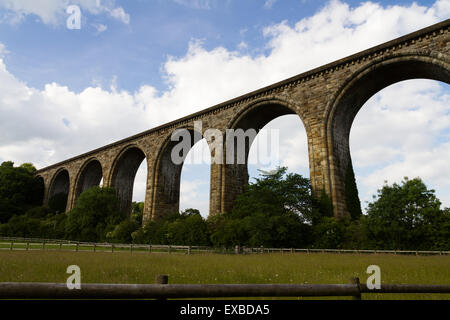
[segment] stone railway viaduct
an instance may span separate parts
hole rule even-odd
[[[174,129],[187,128],[193,135],[194,121],[202,121],[202,134],[209,128],[219,129],[224,135],[227,128],[259,129],[275,118],[288,114],[297,114],[303,122],[307,135],[311,185],[313,194],[317,194],[323,190],[332,198],[335,217],[341,217],[347,214],[345,190],[345,177],[350,160],[349,137],[352,122],[363,104],[373,95],[385,87],[403,80],[422,78],[441,81],[448,84],[450,80],[450,19],[328,64],[171,122],[39,170],[36,175],[43,180],[45,186],[44,205],[54,195],[61,192],[68,194],[67,211],[73,208],[78,197],[82,191],[99,184],[102,178],[104,186],[115,188],[123,209],[130,211],[133,185],[136,172],[142,161],[146,160],[148,174],[144,210],[144,221],[157,218],[179,210],[180,179],[182,164],[174,164],[169,156],[175,143],[170,138]],[[243,189],[248,180],[247,164],[219,164],[211,164],[210,191],[210,215],[231,210],[235,198]]]

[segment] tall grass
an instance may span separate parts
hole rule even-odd
[[[382,283],[399,284],[450,284],[450,256],[404,256],[381,254],[360,255],[352,254],[324,254],[318,253],[230,255],[212,254],[197,254],[189,255],[153,253],[149,254],[141,253],[118,252],[114,253],[102,252],[14,251],[2,251],[0,255],[0,282],[66,282],[67,277],[66,270],[67,266],[74,264],[81,268],[81,280],[85,283],[137,283],[144,284],[154,283],[155,276],[159,274],[169,274],[169,283],[186,284],[257,283],[266,284],[273,283],[304,284],[349,283],[349,277],[359,277],[363,283],[367,280],[366,268],[373,264],[380,266]],[[363,294],[363,299],[450,299],[450,295],[432,294]]]

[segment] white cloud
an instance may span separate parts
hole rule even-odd
[[[129,14],[126,13],[122,7],[116,7],[118,8],[108,9],[107,10],[111,16],[121,21],[126,24],[129,24],[130,20],[130,18]]]
[[[276,0],[266,0],[264,4],[264,8],[267,9],[271,9],[273,5],[278,1]]]
[[[238,49],[243,50],[247,49],[248,47],[247,43],[243,41],[241,41],[238,45]]]
[[[150,85],[144,85],[131,92],[118,89],[113,83],[111,90],[92,85],[79,93],[56,83],[47,84],[43,90],[32,88],[12,75],[0,59],[0,150],[0,159],[18,162],[32,162],[38,167],[43,167],[161,124],[302,72],[440,21],[448,14],[448,1],[439,0],[430,8],[417,5],[384,7],[378,4],[367,2],[353,8],[339,1],[332,1],[312,17],[301,20],[292,26],[285,22],[269,26],[264,29],[268,50],[266,55],[253,56],[221,47],[208,50],[198,41],[192,41],[185,56],[179,58],[169,57],[162,69],[168,88],[161,92]],[[439,178],[438,170],[450,157],[443,151],[449,140],[438,141],[434,138],[449,129],[448,98],[439,86],[412,82],[406,86],[397,87],[397,92],[388,90],[375,99],[371,108],[367,107],[370,117],[358,119],[352,132],[351,145],[355,162],[360,163],[362,168],[370,168],[377,164],[373,158],[384,155],[382,166],[375,168],[382,179],[393,180],[397,161],[403,161],[404,167],[419,173],[434,183],[433,188],[443,190],[450,179]],[[289,129],[290,138],[282,139],[280,154],[284,164],[301,171],[308,167],[304,129]],[[46,23],[53,23],[52,12],[58,1],[48,1],[43,9],[25,3],[0,0],[0,6],[23,6],[15,10],[24,14],[37,14]],[[378,182],[370,178],[370,174],[360,173],[359,187],[370,191]],[[366,152],[360,150],[368,140],[373,148]],[[193,1],[190,5],[204,6],[210,2]],[[282,128],[279,134],[284,134],[284,121],[274,125]],[[412,131],[409,122],[414,123],[420,131]],[[384,134],[373,136],[381,129]],[[450,206],[450,192],[446,196]],[[74,3],[92,3],[86,0]],[[388,115],[386,120],[381,120],[384,114]],[[405,157],[406,149],[411,155]]]
[[[450,172],[448,164],[450,160],[450,90],[437,82],[429,80],[410,80],[401,82],[384,89],[370,99],[364,106],[355,119],[350,138],[352,157],[362,202],[371,201],[371,197],[383,184],[384,180],[388,180],[389,184],[396,182],[400,183],[404,176],[413,178],[418,176],[422,178],[428,187],[436,190],[438,196],[445,205],[450,206],[450,193],[444,191],[450,190]]]
[[[9,52],[6,48],[6,46],[4,44],[0,43],[0,58],[4,58]]]
[[[138,169],[135,177],[135,181],[133,187],[133,199],[131,200],[138,202],[143,202],[145,199],[146,186],[147,170],[146,162],[144,159]]]
[[[197,180],[199,179],[192,180],[182,179],[180,186],[180,211],[190,208],[194,208],[199,210],[202,216],[207,217],[207,213],[209,212],[209,194],[205,191],[205,187],[209,187],[209,180]],[[208,196],[208,197],[205,197],[205,192]]]
[[[70,5],[79,5],[83,15],[83,11],[96,15],[104,13],[108,13],[112,17],[128,25],[130,19],[129,15],[120,7],[115,7],[115,0],[105,0],[101,1],[97,0],[15,0],[0,0],[0,9],[4,9],[1,20],[6,21],[13,24],[20,23],[26,16],[31,15],[37,16],[44,24],[55,25],[61,24],[67,19],[66,8]]]
[[[91,25],[98,31],[95,33],[99,34],[107,30],[107,26],[103,24],[95,24]]]
[[[450,15],[450,1],[448,0],[437,0],[433,6],[433,10],[435,10],[436,15],[443,19],[448,19]]]

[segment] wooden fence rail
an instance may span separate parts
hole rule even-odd
[[[42,283],[8,282],[0,283],[0,299],[156,299],[181,298],[265,297],[339,297],[350,296],[356,299],[361,299],[361,294],[382,293],[450,293],[450,285],[381,284],[381,289],[369,289],[365,284],[359,284],[359,279],[353,277],[350,284],[167,284],[169,278],[165,275],[158,275],[156,279],[157,284],[81,284],[81,289],[68,289],[66,283]]]
[[[107,251],[114,252],[122,252],[126,251],[135,252],[148,252],[183,253],[187,254],[196,253],[234,253],[239,254],[278,253],[334,253],[341,254],[345,253],[360,254],[376,254],[381,253],[385,254],[406,255],[449,255],[450,251],[434,251],[412,250],[360,250],[338,249],[298,248],[274,248],[258,247],[254,248],[250,247],[220,248],[201,246],[168,245],[140,244],[99,243],[52,239],[27,238],[8,237],[0,237],[0,250],[62,250],[103,252]]]

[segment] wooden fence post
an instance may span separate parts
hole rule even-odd
[[[360,281],[358,277],[354,277],[350,278],[350,280],[351,285],[352,284],[356,284],[358,289],[358,294],[354,296],[353,295],[353,300],[361,300],[361,294],[360,289],[361,291],[360,285]]]
[[[13,249],[13,241],[11,241],[10,248],[11,252]]]
[[[158,284],[163,284],[161,285],[168,284],[168,275],[157,275],[155,279],[155,283]],[[166,300],[166,298],[159,298],[161,299],[157,299],[160,300]]]

